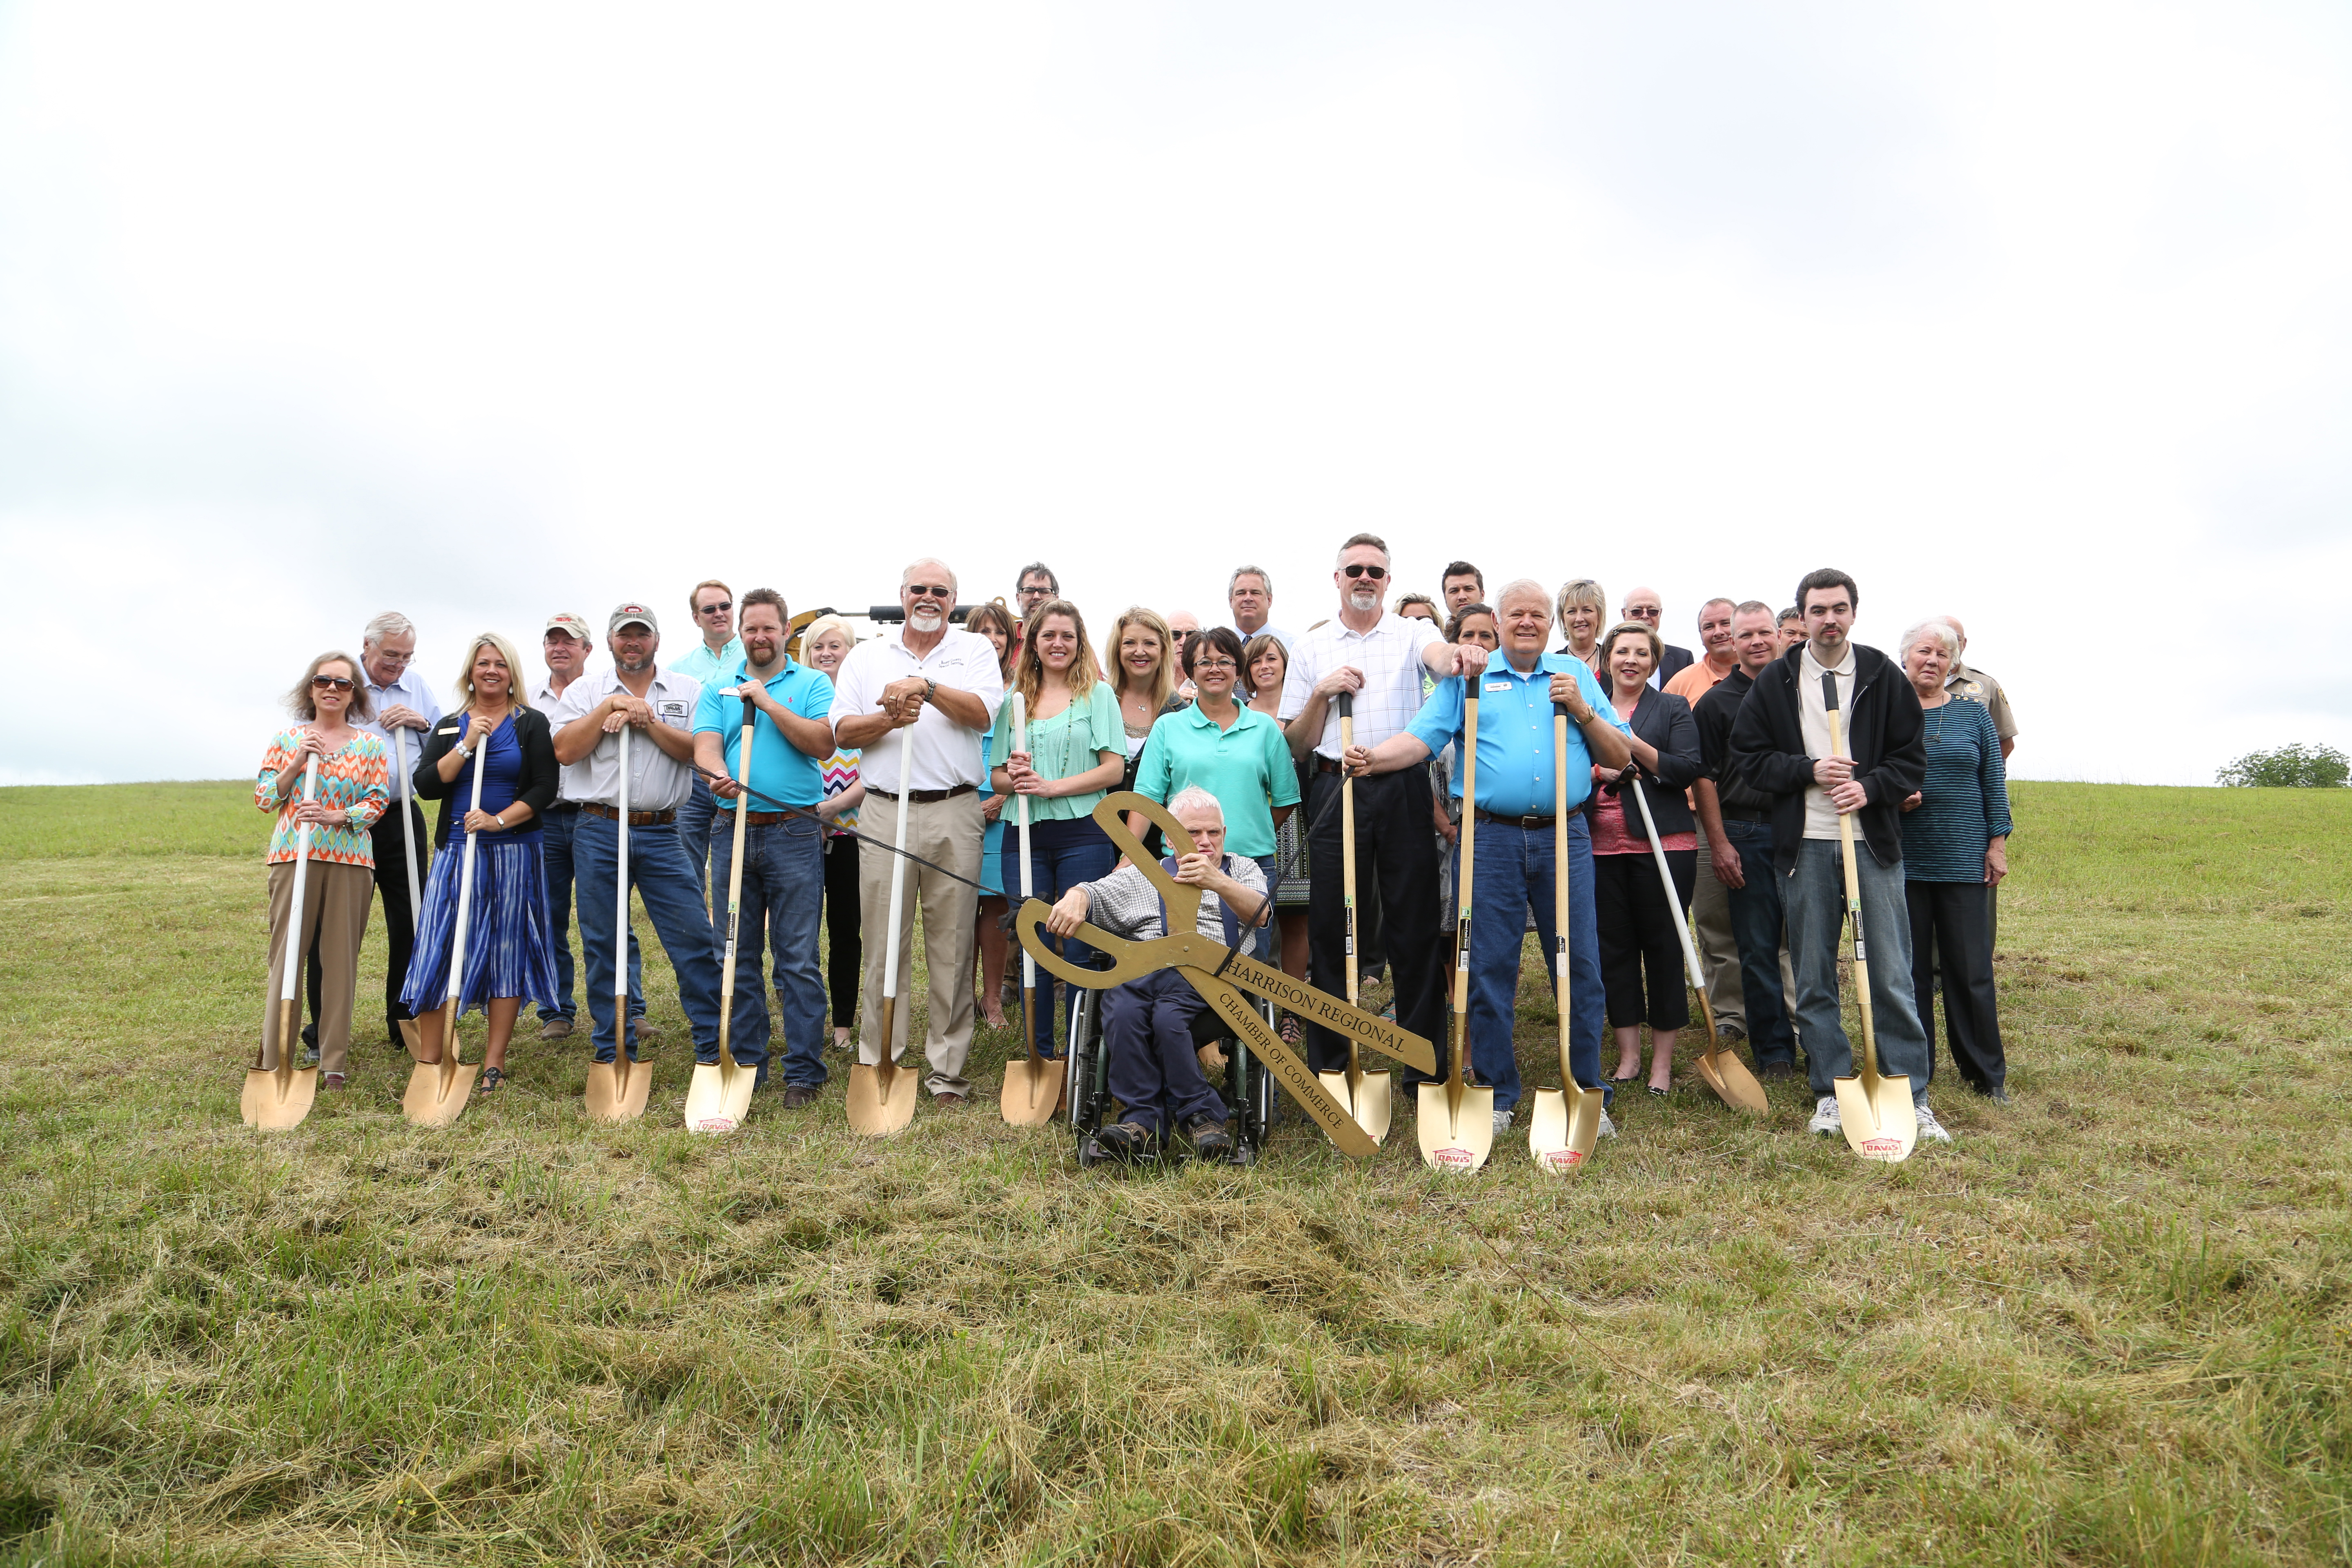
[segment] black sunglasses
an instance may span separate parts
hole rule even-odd
[[[944,600],[951,597],[953,589],[947,585],[930,585],[909,584],[905,590],[917,597],[929,597]]]
[[[314,689],[324,690],[350,691],[355,683],[350,679],[331,677],[323,675],[313,675],[311,684]]]
[[[1345,574],[1350,578],[1368,577],[1377,580],[1385,578],[1388,574],[1387,567],[1358,563],[1349,565],[1344,568]]]
[[[730,611],[733,606],[731,601],[719,601],[703,605],[699,613],[707,615],[713,614],[721,614]]]

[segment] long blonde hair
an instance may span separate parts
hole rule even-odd
[[[1047,617],[1059,615],[1070,620],[1076,637],[1076,650],[1065,679],[1075,701],[1083,701],[1103,677],[1099,662],[1089,644],[1083,616],[1075,605],[1058,598],[1039,605],[1024,618],[1024,630],[1013,672],[1014,687],[1032,713],[1036,708],[1046,674],[1036,643],[1036,633]]]
[[[1142,626],[1159,637],[1160,652],[1152,677],[1151,707],[1155,711],[1165,706],[1175,689],[1173,636],[1164,619],[1154,611],[1138,605],[1123,612],[1114,624],[1107,642],[1108,655],[1103,661],[1111,668],[1110,683],[1118,696],[1123,700],[1131,685],[1129,674],[1118,651],[1126,630],[1130,625]]]
[[[477,653],[483,647],[491,647],[507,664],[509,676],[509,703],[516,710],[524,710],[530,707],[522,672],[522,664],[516,647],[499,634],[484,631],[469,641],[452,692],[459,709],[470,708],[474,697],[472,676]]]

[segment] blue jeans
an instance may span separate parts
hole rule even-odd
[[[690,867],[697,893],[715,924],[717,911],[708,890],[708,867],[712,852],[712,826],[717,810],[716,798],[698,776],[692,781],[690,796],[677,807],[676,831]]]
[[[1805,839],[1800,846],[1794,869],[1782,880],[1790,955],[1797,984],[1794,1022],[1805,1045],[1811,1087],[1817,1097],[1834,1093],[1833,1079],[1853,1073],[1853,1049],[1841,1020],[1836,956],[1846,907],[1841,846],[1835,839]],[[1864,934],[1880,1071],[1886,1076],[1909,1075],[1915,1103],[1927,1099],[1932,1058],[1913,994],[1910,925],[1903,867],[1882,867],[1866,846],[1856,844]]]
[[[745,1045],[756,1046],[763,1061],[770,1018],[761,975],[763,942],[772,945],[774,983],[784,1048],[783,1074],[788,1086],[819,1087],[828,1077],[822,1058],[827,995],[817,955],[824,880],[824,827],[813,818],[791,817],[781,823],[748,826],[737,933],[736,1016],[732,1044],[739,1063],[746,1058]],[[721,821],[712,842],[711,878],[722,957],[727,936],[724,890],[731,880],[734,846],[732,821]],[[745,997],[749,996],[751,1022],[744,1023]]]
[[[547,893],[549,928],[554,953],[559,1005],[539,1007],[536,1014],[543,1023],[555,1017],[576,1018],[574,959],[569,943],[573,877],[572,845],[575,826],[582,815],[577,810],[547,813],[542,823],[542,860]],[[645,1014],[642,980],[642,955],[633,929],[629,940],[628,982],[632,1016],[641,1020]],[[591,986],[599,983],[597,977],[591,976]]]
[[[1727,890],[1731,926],[1739,957],[1741,987],[1751,1046],[1757,1065],[1793,1064],[1795,1046],[1778,962],[1784,924],[1782,889],[1775,866],[1772,826],[1727,818],[1723,823],[1725,841],[1739,855],[1745,886]]]
[[[1030,895],[1051,905],[1076,885],[1108,877],[1117,865],[1118,853],[1108,836],[1090,818],[1032,824]],[[1055,1022],[1058,1003],[1066,1037],[1079,989],[1035,965],[1035,1051],[1041,1057],[1055,1058]],[[1018,819],[1004,831],[998,874],[1016,913],[1023,901]],[[1102,953],[1076,938],[1057,939],[1040,930],[1045,944],[1075,965],[1092,968],[1108,967]]]
[[[677,834],[661,828],[642,827],[630,830],[629,877],[673,968],[698,1060],[716,1061],[719,1005],[719,957],[708,917],[697,896],[691,869]],[[584,962],[590,974],[613,972],[619,826],[612,820],[582,813],[573,833],[572,856]],[[611,1062],[615,1055],[612,998],[592,983],[587,988],[596,1061]],[[750,1035],[751,1052],[743,1048],[751,1012],[746,994],[738,993],[732,1034],[738,1065],[763,1061],[763,1034]]]
[[[1479,821],[1475,826],[1467,1024],[1471,1068],[1481,1081],[1494,1088],[1496,1110],[1514,1108],[1522,1092],[1513,1040],[1513,1026],[1527,920],[1532,911],[1548,973],[1556,986],[1555,861],[1553,830]],[[1587,825],[1580,814],[1569,822],[1570,1068],[1580,1087],[1605,1089],[1600,1070],[1605,1009],[1595,907],[1594,873]],[[1436,1040],[1438,1066],[1446,1068],[1449,1041]],[[1455,877],[1460,875],[1458,841],[1454,854]]]

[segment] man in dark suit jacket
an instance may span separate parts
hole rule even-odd
[[[1621,618],[1646,624],[1654,633],[1660,630],[1663,617],[1663,599],[1654,588],[1641,586],[1629,590],[1621,607]],[[1664,646],[1664,656],[1647,684],[1662,690],[1667,681],[1694,663],[1694,655],[1688,648],[1668,644]]]
[[[1920,786],[1926,766],[1922,709],[1901,667],[1876,649],[1849,642],[1859,591],[1843,573],[1823,568],[1802,578],[1797,596],[1809,637],[1763,668],[1741,703],[1729,741],[1730,765],[1743,783],[1771,801],[1774,867],[1782,881],[1789,945],[1797,984],[1794,1010],[1818,1106],[1810,1130],[1832,1136],[1843,1130],[1832,1080],[1852,1074],[1853,1051],[1841,1021],[1836,956],[1846,904],[1839,816],[1854,819],[1863,936],[1869,949],[1875,1034],[1882,1073],[1909,1076],[1921,1140],[1949,1142],[1927,1102],[1932,1052],[1906,982],[1912,948],[1902,861],[1901,803]],[[1836,680],[1842,750],[1831,747],[1823,679]]]

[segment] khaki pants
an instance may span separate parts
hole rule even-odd
[[[1696,929],[1696,941],[1708,1004],[1719,1029],[1746,1035],[1747,1029],[1739,957],[1731,924],[1727,889],[1715,877],[1708,843],[1703,827],[1697,834],[1697,871],[1693,900]]]
[[[902,876],[897,973],[890,986],[897,999],[890,1051],[895,1059],[907,1047],[910,1031],[913,931],[918,903],[922,910],[929,989],[929,1028],[924,1050],[931,1069],[926,1082],[931,1091],[971,1092],[963,1075],[974,1029],[973,953],[978,894],[973,888],[881,848],[895,842],[899,809],[908,810],[906,850],[976,882],[980,878],[984,822],[976,793],[927,805],[887,800],[869,791],[859,815],[858,830],[877,846],[857,858],[865,979],[860,1015],[858,1061],[878,1065],[881,1004],[892,875]]]
[[[302,924],[295,952],[316,951],[320,980],[317,1016],[322,1072],[345,1072],[356,988],[357,961],[366,929],[374,884],[373,868],[311,860],[305,878]],[[263,1023],[262,1068],[275,1068],[295,865],[288,862],[268,867],[270,943],[269,978]],[[295,1022],[300,1022],[300,992],[298,987]]]

